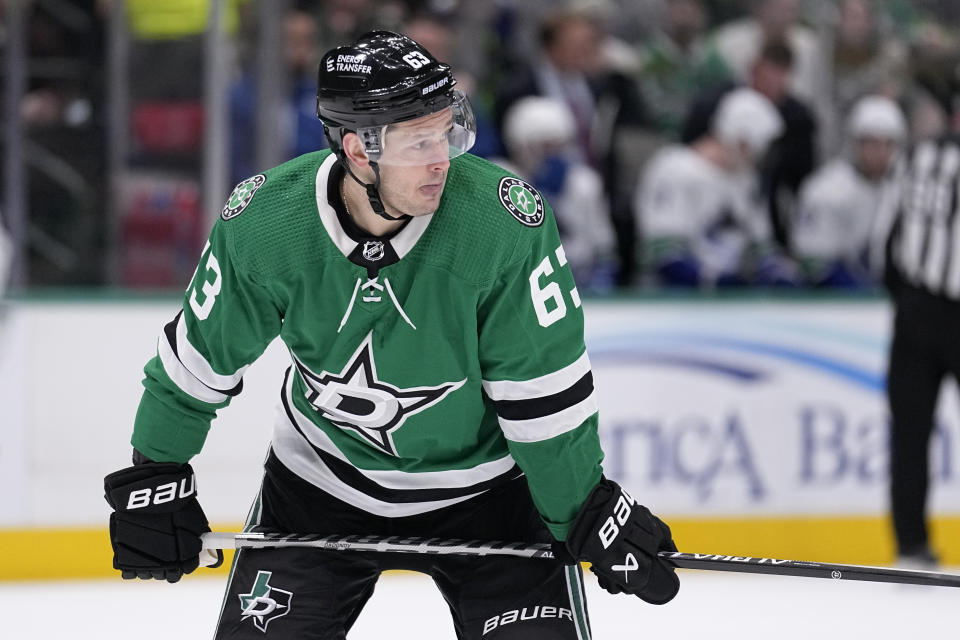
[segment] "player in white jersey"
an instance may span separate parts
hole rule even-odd
[[[805,282],[819,286],[857,287],[876,283],[882,266],[883,246],[889,223],[880,212],[884,210],[883,199],[892,196],[892,168],[907,135],[906,120],[896,102],[881,96],[868,96],[861,99],[852,110],[848,124],[849,148],[846,154],[831,161],[818,170],[801,188],[798,210],[792,234],[793,252],[801,265]]]
[[[540,96],[529,96],[518,101],[506,112],[504,120],[504,140],[510,157],[497,163],[530,181],[549,201],[553,207],[568,262],[579,287],[602,284],[604,260],[611,261],[615,248],[615,239],[610,217],[609,205],[603,189],[603,182],[599,173],[570,152],[575,143],[576,125],[573,116],[563,103],[554,99]]]
[[[783,123],[774,106],[764,97],[751,89],[741,88],[726,94],[718,107],[709,133],[689,145],[670,145],[651,157],[636,194],[636,209],[645,251],[644,261],[662,284],[707,287],[753,282],[768,276],[760,270],[770,261],[749,263],[750,257],[771,257],[771,235],[768,218],[759,194],[755,164],[775,137],[782,131]]]

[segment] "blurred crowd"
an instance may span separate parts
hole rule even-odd
[[[951,87],[960,68],[960,3],[948,0],[431,0],[289,0],[281,18],[286,85],[283,148],[287,158],[326,146],[315,113],[316,62],[322,52],[376,27],[405,32],[454,68],[477,113],[480,134],[472,152],[502,165],[534,184],[553,206],[569,260],[581,288],[601,293],[615,288],[874,287],[879,281],[887,223],[880,214],[901,151],[920,140],[936,136],[951,127]],[[111,0],[33,0],[27,21],[31,69],[69,59],[74,73],[32,74],[20,110],[37,157],[45,144],[62,157],[84,187],[49,189],[40,157],[31,163],[31,284],[97,284],[112,280],[102,259],[110,224],[104,211],[104,25]],[[152,171],[197,171],[186,158],[197,155],[203,114],[188,109],[201,106],[207,0],[126,0],[130,32],[131,130],[143,139],[132,153],[162,150]],[[235,182],[269,167],[257,166],[257,77],[255,61],[261,19],[256,0],[228,0],[226,8],[233,74],[230,80],[230,178]],[[174,218],[197,206],[195,191],[180,183],[164,196]],[[43,268],[59,255],[45,241],[73,247],[75,267]],[[118,216],[152,206],[154,193]],[[157,110],[175,99],[181,110]],[[156,240],[158,226],[148,226],[146,235]]]

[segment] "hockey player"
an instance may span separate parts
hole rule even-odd
[[[571,153],[575,141],[576,129],[574,118],[563,103],[552,98],[528,95],[512,105],[504,116],[504,141],[509,154],[507,159],[493,161],[532,183],[551,203],[568,263],[577,283],[592,289],[608,287],[612,284],[612,261],[615,248],[615,240],[602,178],[598,172]]]
[[[856,103],[851,112],[848,124],[850,147],[848,153],[829,162],[810,177],[801,188],[797,215],[791,235],[794,253],[801,265],[806,283],[819,286],[842,287],[867,286],[878,282],[890,222],[876,213],[890,208],[882,205],[882,201],[893,194],[893,165],[906,137],[907,127],[903,113],[894,101],[882,96],[866,96]]]
[[[176,579],[197,567],[201,533],[207,530],[188,460],[200,451],[213,414],[241,390],[244,371],[279,334],[291,353],[261,487],[247,522],[248,529],[327,534],[365,534],[553,542],[562,562],[522,559],[351,553],[293,548],[237,552],[215,637],[259,638],[268,630],[277,638],[345,638],[384,569],[399,568],[429,573],[445,597],[459,638],[588,638],[589,632],[578,560],[590,560],[602,587],[659,604],[671,600],[680,586],[674,570],[655,554],[674,547],[669,528],[602,474],[595,393],[583,338],[583,313],[549,206],[531,185],[467,153],[475,136],[471,109],[445,65],[407,37],[379,30],[324,55],[319,66],[318,112],[333,150],[308,154],[240,183],[223,208],[179,312],[160,334],[157,356],[146,365],[145,390],[133,428],[134,464],[105,478],[115,567],[127,578]]]
[[[787,268],[779,265],[780,256],[773,248],[769,219],[758,196],[756,162],[782,130],[782,119],[768,99],[751,89],[741,88],[730,92],[723,97],[713,117],[710,131],[689,145],[670,145],[660,150],[649,161],[635,196],[640,235],[644,240],[644,260],[648,269],[660,284],[671,286],[711,287],[748,284],[775,284],[788,273]]]

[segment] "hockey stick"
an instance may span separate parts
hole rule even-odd
[[[960,587],[960,575],[939,572],[845,564],[708,554],[701,554],[678,552],[660,552],[659,556],[680,568],[760,574],[766,574],[831,579],[951,587]]]
[[[202,536],[204,549],[248,549],[294,547],[312,547],[329,550],[485,556],[494,555],[554,559],[550,544],[387,536],[330,535],[326,536],[289,534],[210,532]],[[935,586],[960,587],[960,575],[944,573],[881,567],[709,554],[674,552],[660,552],[659,556],[679,568],[747,573]]]
[[[503,555],[531,558],[554,558],[549,543],[513,543],[489,541],[390,536],[330,535],[326,536],[290,534],[209,532],[202,535],[203,547],[209,549],[275,548],[280,547],[315,547],[323,549],[342,551],[392,552],[449,555],[472,555],[476,556]]]

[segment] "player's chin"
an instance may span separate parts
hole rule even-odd
[[[412,217],[428,216],[435,213],[440,206],[435,206],[433,207],[426,207],[420,208],[413,212],[406,214]]]
[[[426,189],[422,187],[418,190],[418,196],[416,200],[415,210],[409,214],[415,216],[422,215],[428,215],[434,213],[439,207],[443,189],[442,184],[439,189]]]

